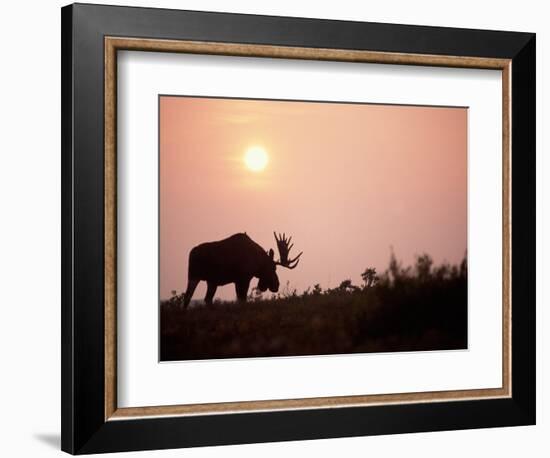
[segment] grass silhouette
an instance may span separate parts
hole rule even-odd
[[[160,345],[162,361],[232,358],[289,356],[460,349],[467,348],[467,267],[466,258],[458,265],[442,264],[434,267],[431,257],[425,254],[417,257],[414,266],[403,267],[392,252],[388,269],[379,276],[373,268],[368,268],[362,273],[363,285],[355,285],[349,280],[343,280],[338,287],[323,290],[318,284],[301,294],[288,290],[266,299],[253,290],[247,303],[215,301],[211,306],[198,306],[182,310],[182,296],[175,295],[172,299],[162,302],[160,311],[161,327]]]

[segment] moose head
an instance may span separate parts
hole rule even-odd
[[[303,251],[291,260],[289,254],[294,244],[291,244],[292,237],[287,238],[285,233],[277,235],[274,231],[274,235],[279,253],[279,261],[274,261],[274,250],[270,249],[267,253],[270,262],[267,263],[265,270],[259,277],[257,288],[262,292],[264,292],[268,289],[272,292],[277,292],[279,288],[279,280],[276,271],[276,266],[278,265],[290,269],[294,269],[298,264]]]

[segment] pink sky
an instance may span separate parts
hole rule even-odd
[[[162,96],[160,100],[160,296],[166,299],[172,290],[185,291],[187,279],[187,260],[190,249],[199,243],[221,239],[238,232],[245,232],[265,249],[276,248],[273,230],[293,235],[296,253],[303,250],[302,260],[296,270],[278,268],[282,291],[287,281],[300,291],[319,282],[323,288],[333,287],[348,278],[357,284],[361,283],[360,274],[367,267],[375,267],[379,273],[387,267],[392,245],[398,259],[412,264],[415,254],[428,253],[437,261],[460,262],[467,248],[467,108],[455,108],[245,100]],[[243,159],[247,148],[256,145],[263,147],[269,155],[269,163],[263,172],[252,172],[246,168]],[[218,288],[216,298],[231,300],[235,298],[234,285]],[[206,288],[202,281],[192,299],[203,299]]]

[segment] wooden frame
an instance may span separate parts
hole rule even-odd
[[[492,426],[534,423],[534,314],[534,49],[535,39],[533,34],[481,31],[175,11],[83,5],[73,5],[63,9],[63,364],[62,449],[75,453],[325,437]],[[453,391],[185,405],[159,407],[117,408],[116,392],[116,50],[152,51],[261,57],[500,69],[503,76],[503,249],[503,384],[502,388]],[[227,20],[239,24],[239,32],[219,32],[217,25]],[[334,45],[317,38],[326,34],[336,38]],[[211,438],[207,430],[223,427],[222,433]],[[427,413],[438,414],[439,421],[427,420]],[[280,39],[279,30],[295,31]],[[162,427],[165,441],[154,433]],[[85,58],[84,48],[93,51]],[[352,28],[356,35],[344,33]]]

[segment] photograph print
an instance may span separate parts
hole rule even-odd
[[[429,106],[159,95],[159,318],[160,361],[170,361],[347,354],[385,352],[458,350],[468,348],[467,200],[467,107]]]

